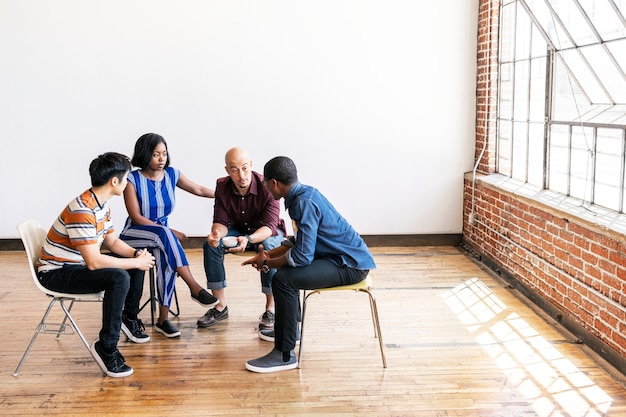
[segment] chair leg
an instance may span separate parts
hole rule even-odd
[[[387,368],[387,363],[384,351],[384,347],[380,325],[376,301],[372,291],[362,289],[358,292],[364,292],[368,294],[370,309],[374,330],[374,337],[378,339],[381,356],[384,368]],[[301,368],[301,359],[303,346],[306,306],[308,297],[319,292],[317,291],[312,291],[307,294],[305,290],[304,293],[302,311],[301,334],[298,356],[298,368]]]
[[[46,324],[46,320],[56,300],[54,297],[49,304],[47,309],[35,330],[34,334],[23,355],[18,365],[13,374],[13,376],[18,376],[19,372],[29,353],[34,343],[42,328],[44,328]]]
[[[159,305],[158,298],[156,294],[156,277],[154,268],[149,271],[150,295],[149,299],[144,302],[141,306],[138,312],[141,312],[149,303],[151,308],[151,325],[154,326],[156,313]],[[180,313],[180,307],[176,289],[174,289],[174,299],[176,307],[176,311],[171,309],[169,311],[174,317],[178,317]]]
[[[307,300],[309,296],[316,293],[316,291],[312,291],[307,294],[306,289],[303,293],[302,311],[301,318],[300,341],[298,352],[298,368],[302,367],[301,366],[301,358],[303,345],[304,335],[305,319]]]
[[[144,302],[139,309],[139,313],[150,303],[151,321],[151,325],[154,326],[155,322],[155,314],[158,303],[158,300],[156,296],[155,279],[155,274],[153,267],[149,272],[149,286],[150,294],[149,299]]]
[[[63,299],[60,299],[60,304],[64,312],[66,317],[70,322],[73,329],[79,336],[85,346],[98,366],[101,370],[103,374],[106,374],[106,369],[102,368],[97,360],[96,361],[95,355],[90,346],[88,342],[80,330],[78,326],[73,318],[70,313],[71,306],[75,303],[73,299],[71,303],[69,309],[65,305]]]
[[[368,290],[360,290],[367,293],[369,297],[371,314],[372,316],[373,323],[375,335],[378,339],[384,369],[388,367],[387,366],[386,357],[384,351],[384,346],[382,338],[382,334],[380,326],[376,300],[373,294]]]
[[[56,340],[60,340],[60,336],[65,333],[67,325],[67,316],[64,316],[64,317],[56,333]],[[72,300],[69,307],[68,306],[68,311],[72,311],[71,310],[74,304],[74,300]]]
[[[67,299],[53,298],[36,329],[34,334],[15,371],[14,371],[13,376],[18,376],[19,372],[39,334],[43,331],[43,333],[49,333],[56,334],[57,341],[63,333],[64,335],[67,325],[68,319],[72,332],[78,334],[81,340],[97,364],[97,362],[89,344],[77,325],[71,314],[71,310],[76,300],[70,300],[69,306],[64,305]],[[56,301],[58,301],[64,313],[64,318],[58,329],[55,331],[48,330],[46,320],[52,308]],[[105,370],[101,368],[101,372],[105,373]]]

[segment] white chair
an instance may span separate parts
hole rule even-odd
[[[300,368],[304,337],[306,309],[308,298],[314,294],[319,294],[325,292],[351,290],[349,291],[363,292],[367,293],[369,297],[371,316],[374,328],[374,335],[378,340],[382,359],[383,367],[387,369],[387,364],[386,359],[380,326],[377,306],[375,298],[371,291],[373,284],[372,278],[369,274],[366,279],[357,283],[349,285],[326,288],[304,291],[302,310],[301,333],[299,350],[298,355],[298,368]]]
[[[75,302],[101,302],[104,296],[103,292],[84,294],[79,294],[61,293],[49,290],[41,285],[37,276],[36,269],[36,263],[39,258],[41,248],[46,239],[47,231],[40,226],[35,220],[28,220],[18,225],[17,228],[26,251],[31,276],[36,287],[42,292],[52,299],[51,300],[40,322],[35,330],[34,334],[19,363],[13,375],[17,376],[33,345],[39,333],[55,334],[58,341],[62,334],[78,334],[87,349],[93,357],[94,355],[89,344],[79,329],[74,319],[70,313]],[[46,322],[48,316],[57,300],[64,313],[63,321],[59,324]],[[101,368],[101,372],[105,373],[105,370]],[[69,330],[67,320],[69,320]]]

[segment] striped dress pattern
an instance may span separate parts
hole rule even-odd
[[[180,171],[172,167],[168,167],[162,180],[158,181],[151,180],[142,175],[140,170],[131,171],[128,180],[135,187],[140,207],[141,215],[153,221],[157,225],[133,225],[129,216],[119,237],[133,247],[139,249],[147,248],[151,251],[155,258],[157,291],[159,303],[164,306],[170,307],[175,287],[177,268],[190,265],[180,242],[168,226],[168,217],[175,207],[175,195],[176,185],[180,177]]]

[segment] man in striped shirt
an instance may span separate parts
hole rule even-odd
[[[127,365],[117,347],[122,323],[122,311],[127,305],[129,309],[137,309],[143,288],[143,276],[154,264],[154,257],[146,250],[136,250],[118,238],[114,231],[108,201],[112,196],[121,196],[127,183],[127,176],[131,168],[130,160],[122,154],[110,152],[99,156],[91,162],[89,169],[92,187],[70,202],[52,225],[42,249],[38,266],[38,274],[41,284],[50,290],[76,294],[104,291],[102,325],[98,340],[91,346],[94,357],[106,374],[112,377],[124,377],[133,374],[133,369]],[[113,255],[103,254],[100,249],[103,244]]]

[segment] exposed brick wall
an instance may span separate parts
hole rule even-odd
[[[614,350],[613,354],[626,360],[626,240],[625,236],[554,209],[536,201],[500,188],[468,173],[464,180],[464,214],[463,241],[522,284],[535,295],[562,313],[571,322],[600,341],[603,346]],[[477,63],[478,61],[476,133],[476,161],[481,157],[476,170],[478,174],[493,174],[496,168],[495,155],[496,134],[495,128],[497,85],[498,0],[480,0]],[[468,222],[472,207],[476,221],[473,225]]]
[[[626,240],[624,236],[511,192],[485,182],[479,178],[475,181],[474,200],[475,225],[470,225],[468,221],[472,206],[472,175],[467,175],[465,179],[463,240],[477,251],[491,260],[537,295],[613,349],[626,358]]]
[[[476,137],[475,160],[481,159],[477,167],[477,172],[488,173],[495,173],[495,132],[497,93],[497,78],[499,11],[499,0],[481,0],[479,4],[479,14],[477,56],[477,74],[476,97],[477,102],[476,127]]]

